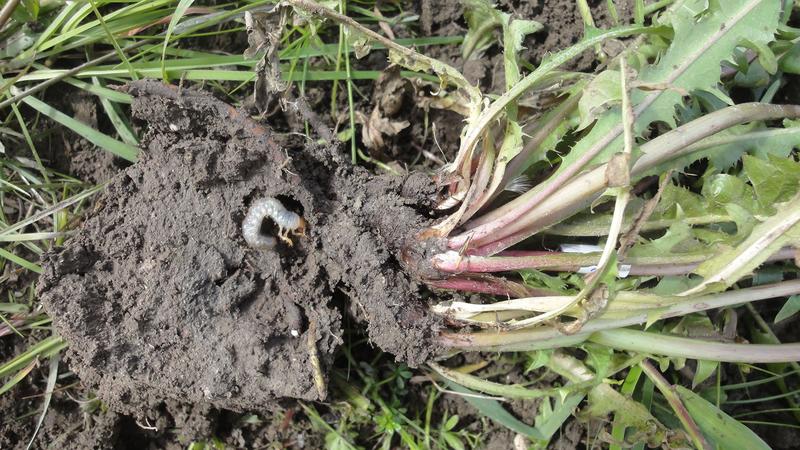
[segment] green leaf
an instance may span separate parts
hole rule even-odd
[[[449,447],[455,450],[463,450],[465,449],[464,445],[458,436],[452,433],[443,433],[442,435],[446,442]]]
[[[657,256],[674,253],[688,253],[700,249],[707,249],[704,245],[698,242],[694,237],[692,228],[684,222],[679,221],[672,224],[664,235],[647,243],[634,245],[629,252],[629,255],[639,257]]]
[[[670,334],[678,334],[691,337],[694,336],[713,336],[717,334],[713,323],[707,315],[703,313],[696,314],[690,314],[683,316],[679,322],[670,330]]]
[[[744,47],[752,49],[758,53],[758,61],[765,71],[771,74],[776,74],[778,67],[777,58],[768,45],[762,42],[752,42],[748,40],[744,40],[742,44]]]
[[[519,55],[523,49],[522,44],[525,36],[538,32],[544,27],[541,23],[531,20],[510,20],[509,15],[504,14],[503,28],[504,30],[504,66],[506,82],[506,90],[511,89],[521,78],[519,68]]]
[[[0,58],[6,59],[10,59],[15,57],[25,50],[31,47],[36,41],[39,35],[39,33],[33,30],[27,24],[22,26],[12,35],[7,37],[0,50]]]
[[[51,401],[54,388],[57,380],[60,357],[60,353],[55,353],[50,357],[49,372],[43,399],[43,404],[41,413],[35,429],[27,447],[28,450],[31,448],[43,423]]]
[[[674,385],[675,389],[689,413],[710,443],[722,449],[739,449],[757,450],[761,449],[769,450],[770,448],[762,439],[746,426],[729,416],[694,392],[679,385]]]
[[[720,76],[720,64],[731,57],[735,48],[745,39],[755,44],[765,44],[771,41],[778,24],[779,2],[772,0],[731,0],[724,2],[724,8],[716,3],[709,4],[704,0],[688,0],[673,10],[670,18],[674,33],[674,38],[669,48],[655,65],[643,67],[638,78],[639,83],[666,87],[666,89],[651,92],[633,91],[632,98],[637,118],[635,124],[636,133],[643,133],[652,122],[661,122],[675,126],[675,108],[683,103],[681,93],[710,89],[718,84]],[[593,163],[606,162],[611,155],[622,150],[622,128],[619,109],[613,108],[599,118],[590,132],[575,145],[570,153],[564,157],[559,172],[571,166],[588,152],[601,151],[592,159]]]
[[[665,188],[662,194],[661,200],[657,206],[655,212],[658,216],[666,218],[697,217],[705,215],[709,213],[709,208],[706,201],[703,197],[688,190],[670,183]]]
[[[544,439],[543,440],[549,441],[556,432],[560,430],[564,422],[572,415],[574,411],[585,397],[585,393],[575,393],[563,399],[561,398],[555,398],[555,405],[551,405],[551,399],[545,398],[541,405],[535,420],[536,429],[539,430]]]
[[[448,431],[454,429],[457,424],[459,420],[459,419],[458,415],[453,415],[446,421],[444,425],[444,429]]]
[[[345,401],[356,411],[367,412],[371,410],[372,405],[369,399],[365,396],[355,387],[349,383],[342,377],[335,373],[333,374],[332,380],[335,385],[342,393]]]
[[[37,264],[31,262],[3,248],[0,248],[0,258],[4,258],[19,265],[24,268],[29,270],[35,273],[40,274],[43,272],[42,268]]]
[[[488,399],[473,391],[449,380],[445,380],[450,389],[460,393],[469,394],[462,398],[476,408],[480,413],[501,425],[515,432],[529,437],[535,439],[547,439],[539,430],[524,423],[506,411],[498,400]]]
[[[546,288],[559,292],[566,293],[567,289],[567,285],[565,281],[560,278],[546,274],[534,269],[526,269],[518,271],[523,280],[523,283],[531,287]]]
[[[800,42],[796,42],[786,54],[782,56],[780,60],[779,65],[780,70],[786,73],[795,74],[800,74]]]
[[[587,354],[586,364],[593,368],[596,376],[602,378],[608,375],[613,364],[614,350],[606,346],[586,342],[582,347]]]
[[[103,108],[122,141],[133,146],[138,146],[139,142],[135,135],[127,118],[116,103],[112,103],[109,99],[101,95],[99,99]],[[93,86],[105,89],[104,87],[97,77],[92,77]]]
[[[726,210],[736,224],[737,229],[736,232],[737,242],[743,240],[750,235],[757,222],[754,216],[749,211],[734,203],[730,203],[725,205]]]
[[[754,227],[750,236],[735,248],[726,250],[701,264],[694,272],[704,277],[704,281],[694,288],[681,294],[684,295],[694,295],[702,292],[719,291],[726,289],[759,266],[771,255],[788,243],[797,241],[800,237],[800,194],[789,202],[782,204],[777,208],[780,212]]]
[[[597,117],[611,106],[619,103],[622,96],[619,71],[613,70],[607,70],[602,72],[592,79],[586,87],[579,101],[579,109],[581,120],[578,129],[584,129],[594,121]]]
[[[777,323],[791,317],[799,311],[800,311],[800,295],[793,295],[786,301],[781,309],[777,314],[774,319],[774,323]]]
[[[525,373],[535,370],[544,366],[548,363],[553,353],[554,349],[546,349],[527,353],[528,363],[525,368]]]
[[[694,278],[683,276],[665,276],[658,283],[651,291],[654,294],[661,296],[672,296],[689,289],[695,286],[701,282],[701,279],[694,277]]]
[[[697,360],[697,366],[694,377],[692,381],[692,389],[693,389],[714,374],[720,362],[715,361]]]
[[[719,205],[724,205],[730,203],[734,203],[747,202],[747,200],[752,200],[754,196],[751,187],[747,185],[744,181],[737,177],[725,174],[718,174],[706,179],[702,188],[702,195],[713,203]]]
[[[40,9],[40,4],[39,0],[22,0],[15,9],[12,16],[15,21],[20,22],[29,22],[36,21],[38,17]],[[4,5],[8,2],[3,2]]]
[[[15,356],[12,360],[0,365],[0,377],[4,377],[13,372],[17,371],[37,358],[45,358],[58,352],[67,346],[66,342],[59,336],[51,336],[28,348],[25,352]]]
[[[588,396],[588,406],[583,412],[587,415],[601,419],[613,413],[618,426],[633,429],[637,433],[641,433],[642,438],[646,438],[650,444],[662,443],[665,431],[663,427],[649,412],[642,404],[634,400],[629,396],[622,394],[607,384],[603,383],[592,389]]]
[[[771,213],[775,211],[774,204],[789,201],[797,193],[800,180],[800,164],[795,163],[791,158],[777,158],[773,157],[768,160],[746,155],[742,158],[744,171],[753,187],[757,196],[756,200],[761,207]]]
[[[491,2],[487,0],[463,0],[465,10],[464,15],[467,25],[467,32],[462,47],[462,58],[469,59],[487,49],[494,41],[494,30],[503,24],[502,16],[504,14],[495,9]]]
[[[37,364],[38,360],[33,360],[26,366],[21,369],[3,385],[0,389],[0,395],[1,395],[8,391],[24,379]]]
[[[358,59],[361,59],[367,55],[372,50],[372,44],[369,38],[365,35],[357,30],[349,28],[345,28],[345,38],[347,46],[353,49],[354,56]]]
[[[620,390],[621,394],[630,396],[632,395],[641,376],[642,370],[639,365],[634,365],[629,371]],[[619,421],[616,415],[615,416],[612,431],[612,437],[618,442],[624,442],[626,426],[620,419]],[[620,450],[623,448],[620,445],[615,443],[608,448],[611,450]]]
[[[508,105],[514,102],[531,88],[551,76],[554,71],[567,62],[588,49],[608,39],[640,33],[656,33],[664,31],[661,27],[650,27],[626,26],[595,33],[589,33],[578,43],[559,52],[545,56],[539,66],[493,102],[471,121],[464,135],[456,158],[451,167],[460,168],[467,156],[471,155],[487,128],[506,110]]]
[[[517,120],[517,99],[512,99],[506,106],[505,112],[507,119],[504,136],[497,156],[494,160],[488,159],[489,165],[494,164],[490,185],[484,191],[479,202],[473,203],[468,210],[461,209],[467,214],[460,220],[465,219],[479,210],[500,188],[500,184],[505,179],[507,164],[523,150],[523,134],[522,129]],[[522,43],[526,35],[540,30],[543,26],[536,21],[522,20],[512,20],[510,15],[492,9],[483,13],[485,16],[494,15],[502,26],[504,46],[503,52],[504,58],[504,70],[507,91],[519,83],[521,77],[519,69],[519,55],[522,50]],[[482,5],[479,10],[492,6],[481,0],[476,2]],[[488,158],[495,156],[490,152],[483,154]],[[466,202],[461,208],[466,208],[470,202]],[[470,1],[475,4],[475,0]]]

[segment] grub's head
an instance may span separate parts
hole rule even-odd
[[[299,219],[297,227],[292,230],[292,233],[297,236],[301,236],[305,237],[306,235],[307,222],[303,217],[299,217]]]

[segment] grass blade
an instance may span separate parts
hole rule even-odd
[[[42,268],[37,264],[33,263],[6,250],[7,249],[0,248],[0,257],[5,258],[22,267],[38,274],[42,274]]]
[[[121,112],[118,106],[110,101],[107,97],[100,95],[99,99],[103,108],[122,141],[129,145],[138,146],[139,142],[132,129],[126,117]],[[103,89],[106,89],[97,77],[92,77],[93,86]]]
[[[21,354],[17,356],[10,361],[0,366],[0,377],[6,376],[22,368],[32,360],[38,357],[42,357],[59,351],[67,346],[66,342],[59,336],[52,336],[38,343]]]
[[[463,396],[465,400],[477,409],[480,413],[511,430],[537,440],[546,440],[547,438],[537,429],[520,421],[503,408],[499,401],[483,397],[479,394],[469,389],[451,381],[445,380],[449,388],[456,392],[467,394]]]
[[[165,64],[166,52],[169,42],[177,24],[185,14],[187,9],[193,4],[193,0],[180,0],[180,1],[175,10],[169,23],[164,40],[161,58],[161,66],[162,78],[165,80],[169,80],[168,74],[165,68]]]
[[[36,222],[49,215],[59,211],[71,205],[79,202],[91,196],[105,188],[106,184],[102,184],[86,190],[72,197],[66,199],[29,217],[10,226],[0,231],[0,236],[4,236],[19,230],[28,225]]]
[[[750,450],[771,449],[768,445],[749,428],[729,416],[718,408],[690,390],[676,384],[675,389],[683,403],[705,436],[720,448],[726,449],[731,448],[745,448]]]
[[[33,97],[27,97],[21,100],[32,108],[73,131],[79,135],[85,138],[92,143],[110,152],[131,162],[135,162],[138,154],[138,148],[136,147],[114,139],[71,117],[43,102]]]
[[[50,369],[47,382],[42,411],[35,430],[27,447],[28,450],[31,448],[40,429],[50,405],[53,391],[57,379],[60,357],[60,353],[55,353],[51,358],[49,368]]]
[[[0,395],[1,395],[8,391],[25,378],[36,365],[37,361],[33,359],[27,366],[22,369],[16,374],[6,383],[0,388]]]
[[[581,402],[585,398],[586,394],[582,393],[575,393],[568,396],[563,401],[559,398],[556,399],[556,405],[544,421],[536,424],[536,429],[540,431],[543,436],[549,441],[552,437],[561,427],[566,420],[570,417]]]

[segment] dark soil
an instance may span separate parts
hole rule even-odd
[[[347,296],[354,315],[366,319],[371,341],[410,365],[421,364],[436,348],[431,341],[439,326],[417,299],[419,286],[404,273],[395,257],[406,238],[424,227],[428,220],[414,209],[431,184],[421,177],[372,177],[367,171],[342,162],[333,148],[309,146],[304,151],[290,154],[276,143],[270,131],[206,93],[177,89],[155,81],[141,81],[126,88],[135,98],[133,116],[148,123],[140,162],[116,176],[81,231],[63,247],[46,254],[38,292],[59,333],[71,343],[67,359],[86,385],[93,386],[110,409],[131,413],[169,398],[238,410],[259,409],[282,397],[316,400],[325,399],[324,387],[315,385],[312,353],[318,352],[323,376],[340,341],[342,310],[332,302],[338,292]],[[307,236],[295,238],[293,248],[280,243],[275,251],[251,250],[241,237],[241,221],[253,199],[275,196],[309,221]]]

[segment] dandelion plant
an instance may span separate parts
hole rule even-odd
[[[438,173],[440,219],[410,242],[406,264],[433,288],[488,294],[483,304],[452,300],[431,307],[452,326],[440,335],[441,344],[456,351],[524,351],[542,355],[540,363],[576,384],[596,380],[587,398],[594,415],[615,414],[622,431],[655,444],[668,440],[660,421],[625,397],[599,379],[627,369],[646,374],[664,395],[682,425],[687,440],[702,448],[724,441],[720,433],[693,418],[699,399],[673,390],[646,357],[660,358],[662,371],[670,361],[679,369],[687,359],[698,359],[696,377],[700,382],[719,361],[746,363],[800,361],[800,344],[746,343],[735,335],[724,336],[708,312],[730,310],[741,304],[800,294],[800,283],[795,279],[800,231],[800,165],[794,150],[800,143],[800,106],[773,103],[784,72],[797,70],[792,57],[799,33],[787,25],[789,4],[774,1],[736,0],[728,2],[678,1],[630,25],[601,30],[587,22],[584,39],[573,46],[548,55],[533,70],[523,69],[519,57],[526,34],[539,30],[538,24],[500,12],[484,0],[465,1],[468,12],[484,18],[485,27],[472,26],[464,44],[470,52],[499,28],[506,90],[495,97],[475,90],[456,69],[399,46],[339,14],[306,0],[288,0],[298,10],[341,22],[359,39],[385,44],[390,50],[390,60],[411,70],[434,72],[441,80],[435,94],[460,104],[465,123],[458,152]],[[432,364],[432,369],[447,381],[489,394],[525,397],[536,392],[513,393],[484,380]],[[619,367],[591,367],[564,351],[580,347],[584,354],[629,355],[632,359]],[[604,61],[592,74],[569,72],[568,61],[585,51],[600,51]],[[558,92],[551,109],[522,114],[518,102],[545,90]],[[687,321],[701,322],[717,341],[691,337]],[[733,428],[752,443],[760,440],[738,423]],[[516,195],[518,180],[531,180],[531,187]]]

